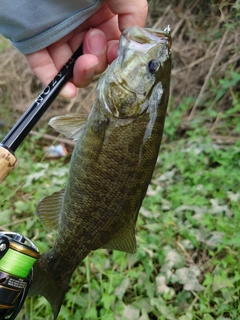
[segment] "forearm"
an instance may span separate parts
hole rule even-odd
[[[11,41],[12,45],[16,47],[21,52],[25,54],[31,53],[42,49],[57,41],[80,25],[102,6],[105,0],[43,0],[39,1],[33,0],[0,0],[0,33]]]

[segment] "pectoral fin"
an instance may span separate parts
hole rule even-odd
[[[65,135],[65,136],[74,140],[77,140],[81,130],[86,121],[87,117],[87,115],[71,114],[68,115],[55,117],[53,118],[49,121],[49,125],[51,126],[57,131]]]
[[[65,190],[63,189],[57,192],[56,192],[51,195],[46,197],[42,200],[41,200],[37,206],[36,213],[39,218],[43,224],[45,226],[51,231],[57,231],[59,226],[60,218],[60,214]]]
[[[135,229],[133,225],[129,225],[116,234],[109,242],[105,244],[102,248],[109,249],[117,250],[129,253],[135,253],[136,251],[136,246]]]

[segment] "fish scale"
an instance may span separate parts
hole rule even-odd
[[[98,86],[98,98],[88,116],[76,115],[58,116],[50,121],[50,125],[67,136],[78,139],[71,159],[68,181],[65,189],[43,199],[37,207],[37,214],[43,223],[51,229],[57,230],[56,242],[51,250],[43,254],[34,265],[33,280],[29,293],[32,295],[38,293],[46,297],[53,309],[55,320],[58,314],[73,271],[90,252],[99,248],[103,248],[134,253],[136,249],[135,227],[138,213],[150,182],[158,155],[160,146],[168,100],[171,65],[171,57],[170,48],[171,38],[169,34],[163,31],[134,27],[124,31],[120,42],[119,57],[114,61],[100,80]]]

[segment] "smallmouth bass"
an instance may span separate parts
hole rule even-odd
[[[118,57],[109,67],[100,80],[98,86],[98,97],[88,116],[78,115],[70,115],[57,117],[50,120],[50,125],[67,136],[77,140],[71,160],[68,182],[66,188],[43,199],[37,207],[37,214],[43,223],[52,229],[58,231],[56,242],[51,250],[43,254],[34,265],[33,272],[33,281],[28,295],[41,294],[51,303],[55,320],[58,314],[72,274],[81,261],[93,250],[104,248],[118,250],[132,253],[136,251],[135,227],[138,213],[150,182],[159,151],[168,101],[171,69],[171,36],[166,32],[157,30],[132,27],[123,32],[120,41]]]

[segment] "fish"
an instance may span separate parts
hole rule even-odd
[[[135,233],[137,218],[140,208],[152,176],[159,152],[168,102],[171,72],[171,37],[169,32],[147,28],[140,28],[136,26],[123,31],[120,38],[118,56],[109,66],[98,82],[97,90],[98,96],[88,115],[70,114],[53,118],[49,123],[53,128],[76,141],[70,164],[68,179],[65,188],[43,199],[37,206],[36,213],[43,224],[53,231],[57,231],[55,243],[50,250],[42,254],[33,267],[33,278],[28,295],[40,294],[45,297],[51,305],[55,320],[58,315],[73,272],[89,253],[100,248],[123,251],[129,253],[135,253],[137,248]]]

